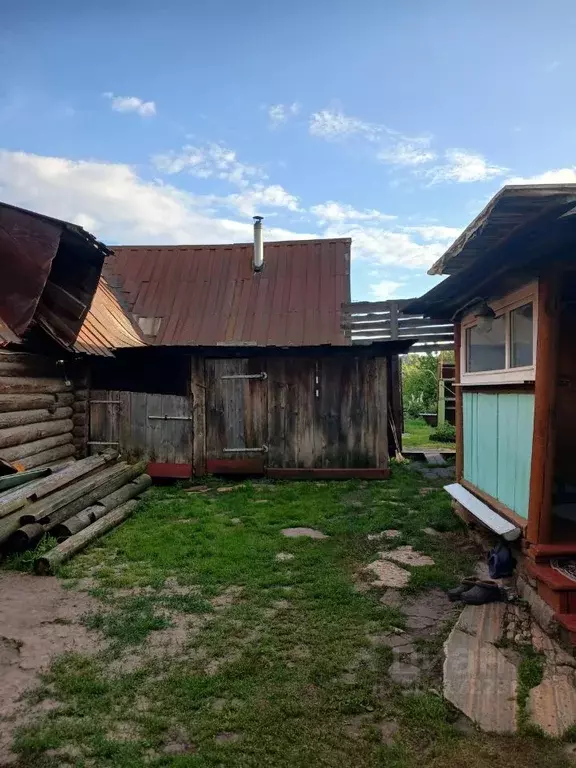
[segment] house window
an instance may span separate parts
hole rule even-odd
[[[531,302],[515,309],[510,312],[510,340],[511,344],[510,357],[510,367],[513,368],[525,366],[531,366],[533,363],[533,305]]]
[[[497,301],[491,301],[490,306],[496,316],[490,317],[477,315],[473,312],[462,321],[461,384],[495,384],[518,383],[535,380],[536,300],[537,287],[534,282],[524,288]]]
[[[501,370],[506,367],[506,330],[505,315],[494,319],[490,327],[485,329],[475,325],[467,330],[467,362],[466,371],[475,372]]]

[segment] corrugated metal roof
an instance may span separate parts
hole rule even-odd
[[[89,311],[84,321],[74,346],[75,351],[94,355],[113,356],[113,349],[132,347],[146,346],[140,335],[139,331],[135,328],[127,312],[122,307],[120,301],[104,277],[101,276]]]
[[[552,214],[557,218],[574,205],[576,201],[576,184],[565,184],[561,185],[509,185],[502,188],[463,232],[437,262],[429,270],[429,275],[453,275],[467,268],[488,251],[501,243],[513,233],[543,215]]]
[[[105,263],[105,273],[112,284],[121,286],[129,307],[136,318],[160,319],[158,331],[153,340],[154,345],[229,345],[292,346],[348,343],[340,326],[340,305],[350,301],[350,238],[342,239],[271,242],[264,246],[264,269],[254,273],[252,266],[253,244],[199,246],[126,246],[114,248],[114,255]]]

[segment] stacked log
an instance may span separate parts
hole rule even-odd
[[[46,533],[54,530],[59,542],[64,542],[90,528],[87,541],[108,529],[108,522],[93,529],[93,523],[107,519],[120,508],[132,510],[135,505],[127,506],[150,486],[151,478],[145,474],[146,462],[131,465],[119,459],[115,451],[109,450],[102,453],[85,458],[51,472],[51,474],[0,494],[0,543],[5,552],[23,550],[37,543]],[[63,548],[65,553],[77,551],[73,542],[71,548]]]
[[[51,358],[39,355],[18,352],[0,351],[0,457],[15,464],[17,468],[23,470],[46,465],[72,457],[75,452],[73,441],[75,389],[68,379],[63,367]]]

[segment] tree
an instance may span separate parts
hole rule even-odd
[[[427,412],[436,413],[438,401],[438,364],[440,359],[447,361],[453,361],[453,352],[442,352],[438,354],[425,354],[411,353],[402,358],[403,405],[405,414],[411,418],[416,418],[420,413]]]

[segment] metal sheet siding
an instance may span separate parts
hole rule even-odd
[[[493,496],[526,520],[528,515],[529,487],[534,413],[534,394],[500,393],[489,394],[463,392],[464,478],[478,488]]]
[[[113,258],[106,260],[105,273],[115,285],[121,284],[129,308],[137,316],[161,318],[160,328],[154,340],[154,345],[214,345],[293,346],[348,343],[341,328],[341,305],[349,301],[350,239],[273,242],[265,243],[264,268],[259,274],[252,270],[253,244],[210,246],[115,247]]]

